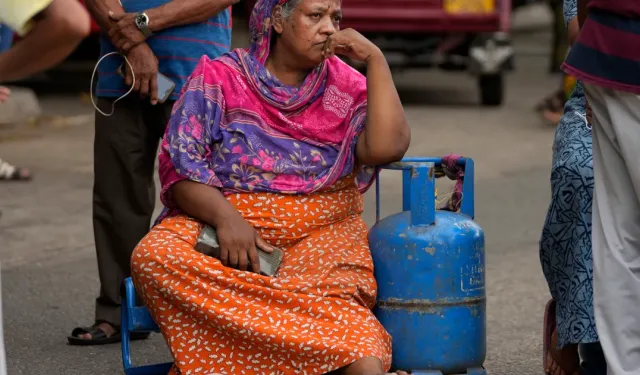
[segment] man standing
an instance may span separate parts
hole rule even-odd
[[[113,115],[105,116],[96,112],[94,155],[93,225],[101,288],[96,302],[95,321],[91,327],[77,327],[68,338],[70,343],[76,345],[98,345],[120,341],[120,291],[123,280],[130,275],[130,259],[132,251],[149,229],[155,203],[154,168],[158,145],[167,124],[173,104],[186,80],[203,54],[215,58],[229,50],[231,41],[230,6],[239,0],[122,0],[122,6],[119,0],[85,0],[87,7],[103,31],[101,55],[116,51],[127,57],[134,74],[128,68],[123,70],[124,78],[119,73],[121,66],[128,67],[120,56],[109,56],[100,64],[97,88],[98,106],[108,114],[113,107]],[[157,75],[158,71],[177,84],[173,93],[165,103],[159,103]],[[126,93],[134,81],[133,93],[116,103],[116,99]],[[142,339],[149,336],[138,334],[131,339]]]
[[[594,198],[592,225],[593,232],[594,302],[596,324],[607,363],[609,375],[640,375],[640,95],[640,0],[578,0],[581,28],[579,36],[564,64],[565,71],[583,82],[593,117]]]

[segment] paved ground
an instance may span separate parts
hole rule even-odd
[[[543,124],[531,110],[538,100],[556,87],[557,79],[546,75],[548,35],[530,34],[518,38],[518,70],[509,78],[507,103],[500,109],[487,109],[476,106],[475,84],[465,75],[447,75],[435,72],[414,72],[398,75],[398,82],[413,132],[410,155],[440,155],[453,152],[473,157],[477,164],[477,219],[486,231],[487,244],[488,336],[488,369],[492,375],[541,374],[541,329],[543,308],[548,295],[539,265],[537,243],[549,198],[549,169],[553,128]],[[66,336],[75,325],[90,323],[98,285],[91,227],[92,144],[93,131],[90,105],[76,97],[46,97],[41,99],[44,113],[55,116],[39,128],[15,131],[0,128],[0,146],[0,155],[18,164],[31,167],[37,177],[29,184],[0,184],[0,210],[4,211],[0,223],[0,257],[2,264],[4,318],[10,374],[43,375],[121,374],[119,346],[80,348],[66,345]],[[150,341],[134,344],[133,349],[139,362],[167,360],[167,351],[157,334]],[[393,174],[384,174],[384,213],[392,213],[401,206],[398,185]],[[372,223],[374,212],[373,197],[369,194],[366,217]],[[58,114],[73,117],[54,117]]]

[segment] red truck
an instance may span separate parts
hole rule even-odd
[[[488,106],[497,106],[502,104],[505,84],[504,79],[505,72],[513,68],[513,49],[509,39],[511,8],[510,0],[345,0],[342,5],[344,14],[344,27],[354,28],[376,43],[385,53],[391,66],[397,68],[438,68],[451,71],[466,71],[477,79],[481,104]]]

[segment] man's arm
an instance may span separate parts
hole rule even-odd
[[[90,19],[89,15],[82,5],[76,0],[53,0],[50,5],[32,19],[33,24],[27,35],[13,47],[0,55],[0,81],[12,81],[24,78],[54,66],[68,56],[89,33],[90,29]]]
[[[240,0],[172,0],[158,7],[145,10],[145,12],[149,18],[149,31],[153,33],[169,28],[184,25],[203,22],[226,9]],[[133,48],[141,43],[145,42],[146,38],[142,31],[137,28],[135,21],[137,13],[127,13],[117,10],[110,12],[112,25],[107,32],[113,45],[123,53],[127,53]],[[95,1],[118,1],[116,0],[92,0]]]
[[[85,0],[85,4],[87,8],[103,32],[106,34],[115,22],[109,17],[109,12],[124,13],[124,10],[119,0]]]
[[[226,9],[232,5],[238,3],[240,0],[173,0],[161,6],[147,10],[146,12],[149,17],[149,27],[152,32],[156,32],[165,29],[183,25],[203,22]]]

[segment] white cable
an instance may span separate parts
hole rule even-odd
[[[588,120],[586,116],[587,115],[583,115],[577,111],[574,111],[574,115],[575,114],[581,118],[584,122],[587,129],[592,130],[592,128],[591,124],[589,124]]]
[[[130,94],[133,90],[135,86],[135,74],[133,73],[133,69],[126,56],[122,55],[117,52],[110,52],[101,57],[96,64],[93,71],[90,88],[90,93],[91,101],[94,107],[98,112],[104,116],[110,116],[114,114],[115,108],[115,104]],[[93,91],[93,86],[96,73],[99,65],[103,60],[112,55],[121,55],[124,60],[128,66],[131,72],[132,76],[132,83],[130,89],[123,95],[112,102],[111,112],[107,114],[100,110],[97,105],[94,98]]]

